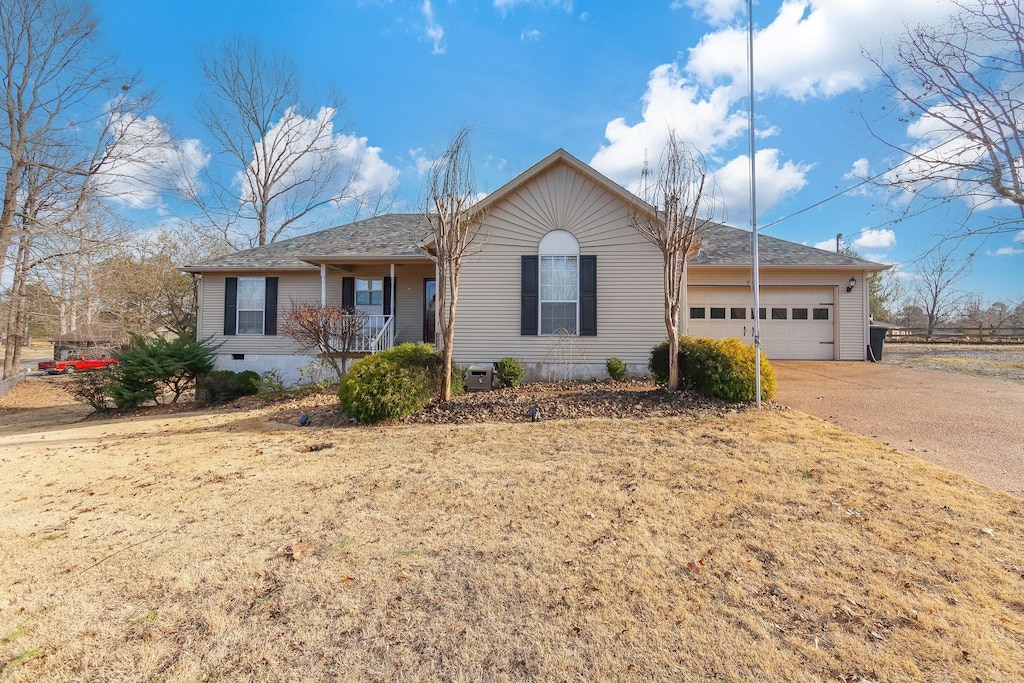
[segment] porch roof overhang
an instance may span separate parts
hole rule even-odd
[[[432,260],[425,254],[377,255],[361,255],[327,254],[325,255],[297,255],[299,260],[314,266],[326,265],[331,266],[339,266],[365,264],[373,264],[390,263],[399,264],[409,262],[420,263]]]

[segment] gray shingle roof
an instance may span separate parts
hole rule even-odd
[[[866,260],[784,240],[776,237],[760,234],[758,242],[760,266],[835,267],[850,267],[874,270],[885,267]],[[751,253],[751,231],[718,224],[713,224],[705,235],[705,243],[696,257],[690,260],[691,266],[750,266],[752,262]]]
[[[234,253],[183,268],[188,271],[221,270],[254,270],[308,269],[313,267],[300,257],[321,256],[330,257],[334,260],[393,257],[397,259],[427,258],[417,245],[429,236],[430,230],[422,215],[418,214],[388,214],[300,236],[243,252]],[[878,269],[883,266],[861,259],[831,252],[761,234],[759,238],[759,261],[762,266],[839,267]],[[750,231],[714,223],[706,235],[704,245],[690,264],[696,266],[750,266]]]
[[[284,240],[253,249],[228,255],[185,267],[186,271],[260,269],[264,270],[307,269],[314,267],[300,258],[311,256],[329,256],[333,258],[383,258],[392,257],[404,259],[427,257],[417,245],[429,235],[430,229],[422,214],[396,214],[383,215]]]

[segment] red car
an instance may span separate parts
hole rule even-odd
[[[76,355],[62,360],[45,361],[38,363],[37,369],[52,374],[70,374],[75,372],[104,369],[118,363],[117,359],[111,357],[89,356]]]

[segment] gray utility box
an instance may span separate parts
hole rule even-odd
[[[467,391],[488,391],[492,389],[493,381],[493,367],[488,365],[470,365],[465,374]]]

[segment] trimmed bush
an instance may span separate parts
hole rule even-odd
[[[525,369],[523,365],[519,360],[509,357],[505,357],[494,363],[494,373],[496,378],[506,387],[514,387],[519,385],[525,375]]]
[[[606,360],[606,369],[611,379],[617,382],[621,382],[625,379],[627,372],[626,364],[620,359],[616,357],[611,357]]]
[[[405,417],[423,408],[438,391],[444,375],[440,372],[444,357],[431,345],[422,343],[414,344],[406,343],[364,358],[354,363],[344,377],[339,388],[340,403],[345,412],[363,422],[368,422]],[[453,386],[456,381],[453,372]]]
[[[196,400],[201,402],[210,403],[225,401],[256,394],[260,391],[261,379],[259,374],[250,370],[239,372],[225,370],[212,372],[198,379],[196,383]]]
[[[167,391],[172,394],[172,402],[177,402],[181,395],[199,377],[213,372],[215,352],[218,347],[207,340],[198,340],[182,335],[169,339],[162,337],[146,337],[133,334],[131,347],[118,355],[119,363],[113,367],[111,372],[110,395],[119,410],[134,410],[150,400],[155,401],[162,392]]]
[[[681,383],[705,396],[715,397],[734,402],[756,401],[756,384],[753,346],[734,338],[719,340],[704,338],[683,337],[678,347]],[[661,383],[668,383],[668,343],[664,342],[651,350],[649,367],[655,379]],[[768,401],[774,396],[777,386],[774,370],[762,352],[761,357],[761,398]]]

